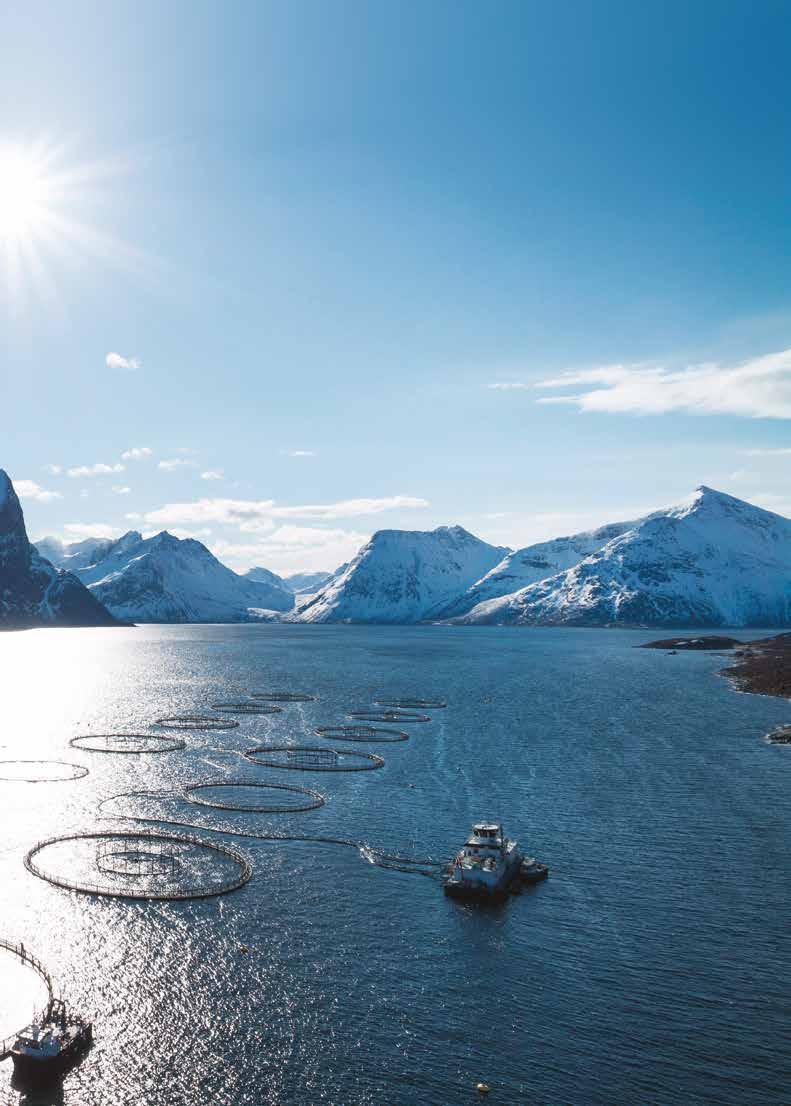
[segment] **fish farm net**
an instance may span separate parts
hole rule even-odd
[[[160,718],[156,719],[154,724],[164,728],[188,730],[214,731],[230,730],[239,727],[239,722],[235,720],[201,715],[179,715]]]
[[[267,705],[262,703],[244,702],[220,702],[212,704],[212,709],[221,713],[225,713],[245,715],[269,715],[282,713],[282,708],[274,705]]]
[[[256,813],[291,813],[311,811],[324,805],[325,799],[318,791],[285,784],[232,782],[220,781],[190,786],[184,790],[184,796],[189,802],[215,809]]]
[[[69,741],[72,747],[92,752],[123,754],[160,753],[186,749],[186,744],[182,739],[164,735],[145,733],[118,733],[116,734],[93,734],[74,737]]]
[[[133,832],[98,832],[46,839],[36,844],[25,857],[25,865],[31,873],[55,886],[75,892],[121,898],[151,900],[196,899],[228,893],[244,885],[252,876],[252,867],[243,853],[227,845],[188,836],[137,831]]]
[[[365,721],[384,722],[399,722],[414,723],[431,722],[431,717],[425,714],[414,712],[381,710],[383,711],[357,711],[348,713],[349,718]]]
[[[273,702],[291,703],[315,701],[316,696],[310,694],[286,692],[282,691],[270,691],[268,692],[255,692],[251,693],[251,698],[258,700],[263,700]]]
[[[316,735],[325,738],[347,741],[390,742],[408,741],[409,736],[405,731],[367,726],[367,725],[352,724],[350,725],[326,726],[317,727],[314,731]]]
[[[331,750],[319,747],[297,746],[273,746],[250,749],[244,753],[245,758],[254,764],[272,768],[308,771],[347,772],[372,770],[384,767],[384,759],[373,754],[356,751]]]
[[[412,710],[439,709],[446,708],[447,703],[442,701],[416,698],[394,698],[392,699],[376,699],[374,702],[377,707],[392,708]]]
[[[69,762],[36,760],[8,760],[0,762],[0,781],[37,783],[38,782],[62,782],[80,779],[88,775],[89,769],[85,766]]]

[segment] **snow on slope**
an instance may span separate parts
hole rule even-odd
[[[279,597],[281,605],[276,609],[283,610],[289,610],[294,606],[293,590],[285,580],[275,573],[262,567],[253,567],[243,574],[243,578],[258,583],[265,584],[272,589],[273,594]]]
[[[429,532],[392,530],[378,531],[356,555],[342,574],[333,578],[316,594],[299,606],[292,620],[304,622],[339,622],[408,623],[431,617],[433,611],[442,607],[501,560],[506,550],[483,542],[459,526],[439,528]]]
[[[116,621],[100,602],[72,574],[57,570],[28,540],[22,510],[12,484],[6,473],[0,469],[0,628],[15,628],[46,625],[81,626],[114,625]]]
[[[343,571],[349,565],[345,565],[342,569],[334,572],[315,572],[295,573],[284,578],[284,581],[294,594],[308,593],[313,594],[326,584],[333,576],[337,575],[339,571]]]
[[[131,531],[106,548],[99,549],[99,560],[78,569],[78,575],[94,594],[118,617],[143,622],[242,622],[269,619],[273,611],[288,611],[295,601],[289,590],[281,586],[240,576],[219,562],[203,544],[193,539],[179,539],[165,531],[145,540],[137,531]]]
[[[701,486],[683,503],[647,517],[569,570],[499,598],[483,601],[456,621],[460,623],[696,626],[781,626],[791,624],[791,521],[723,493]]]
[[[508,595],[529,585],[552,576],[579,563],[584,558],[600,549],[609,541],[634,527],[636,523],[633,521],[606,525],[594,530],[539,543],[511,552],[482,578],[474,583],[437,615],[443,618],[452,618],[465,614],[481,603]]]

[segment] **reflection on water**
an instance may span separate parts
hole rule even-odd
[[[723,661],[700,654],[673,658],[631,647],[647,636],[625,632],[262,626],[50,631],[0,635],[5,697],[0,759],[79,760],[91,773],[75,782],[0,782],[3,925],[44,959],[77,1009],[95,1021],[96,1044],[56,1097],[24,1099],[10,1084],[11,1064],[0,1067],[0,1102],[69,1106],[256,1106],[467,1103],[479,1078],[493,1086],[492,1101],[540,1106],[637,1103],[781,1106],[790,1076],[787,918],[789,903],[788,750],[763,744],[760,735],[788,718],[784,702],[737,695],[712,675]],[[182,818],[252,857],[253,880],[229,897],[189,902],[132,902],[70,894],[34,878],[22,865],[23,854],[44,836],[142,826],[107,814]],[[429,860],[455,853],[473,818],[494,816],[552,868],[551,880],[493,910],[478,910],[447,901],[434,880],[370,865],[357,849],[310,841],[269,842],[243,834],[304,836],[364,843],[374,860],[386,852]],[[239,755],[256,746],[318,743],[311,731],[384,698],[406,696],[448,701],[431,722],[411,726],[409,742],[371,746],[386,762],[379,771],[307,773],[251,764]],[[223,732],[183,731],[184,751],[122,755],[68,749],[75,734],[145,731],[155,717],[212,712],[211,706],[266,687],[314,693],[317,700],[286,704],[281,714],[241,716],[239,729]],[[218,810],[189,803],[173,793],[200,782],[282,783],[285,778],[325,794],[326,806],[300,814]],[[2,987],[3,1019],[24,1022],[37,999],[11,980]]]

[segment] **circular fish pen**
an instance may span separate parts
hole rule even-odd
[[[71,739],[69,743],[72,747],[91,752],[117,754],[161,753],[186,749],[186,743],[180,738],[148,733],[118,733],[116,734],[94,734],[78,736]]]
[[[217,781],[189,786],[184,791],[184,797],[188,802],[221,810],[256,813],[290,813],[305,812],[317,809],[324,805],[325,799],[319,792],[306,788],[284,784]],[[266,792],[277,792],[276,796],[270,800],[266,798]]]
[[[148,900],[184,900],[205,898],[229,893],[243,886],[252,876],[252,867],[243,853],[227,845],[190,836],[139,831],[115,832],[106,831],[49,838],[37,843],[25,856],[24,865],[32,874],[54,886],[74,892],[117,898]]]
[[[357,751],[333,750],[321,747],[299,746],[262,746],[245,751],[244,757],[253,764],[270,768],[309,771],[338,772],[349,772],[373,770],[383,767],[385,762],[382,758],[374,754]]]
[[[85,766],[68,762],[40,760],[8,760],[0,762],[0,781],[36,783],[43,782],[68,782],[83,778],[89,774],[89,769]]]
[[[422,723],[431,721],[431,717],[423,713],[389,710],[380,711],[360,711],[348,712],[348,718],[362,721],[385,722]]]
[[[378,699],[374,700],[375,706],[379,707],[411,710],[442,709],[447,707],[447,703],[443,701],[417,698],[393,698],[391,699]]]
[[[154,724],[163,728],[187,730],[210,731],[220,731],[238,728],[239,722],[235,720],[201,715],[176,715],[156,719]]]
[[[324,738],[347,741],[385,742],[399,742],[408,740],[409,736],[405,731],[380,728],[364,725],[349,724],[351,725],[325,726],[318,727],[313,731],[316,735]]]
[[[293,703],[315,701],[316,696],[310,694],[279,691],[271,691],[267,692],[255,692],[251,693],[251,699],[262,700],[278,703]]]
[[[218,702],[212,704],[212,709],[221,713],[245,715],[270,715],[282,713],[282,708],[275,705],[267,705],[263,703],[246,702]]]

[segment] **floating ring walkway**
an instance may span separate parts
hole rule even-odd
[[[262,746],[245,751],[243,755],[247,760],[256,765],[275,768],[308,771],[348,772],[374,770],[384,767],[384,759],[374,754],[357,751],[347,751],[331,750],[324,747],[300,746]]]
[[[282,708],[275,705],[265,705],[264,703],[244,702],[216,702],[212,704],[212,709],[222,713],[246,715],[270,715],[282,713]]]
[[[186,787],[183,792],[185,799],[189,802],[215,809],[256,813],[292,813],[305,812],[317,809],[324,805],[326,800],[319,792],[310,789],[286,784],[264,783],[251,783],[239,781],[215,781]],[[222,799],[213,799],[202,794],[211,790],[224,790],[233,791],[242,789],[246,791],[274,791],[292,793],[303,797],[301,802],[289,804],[282,802],[267,802],[256,805],[238,805]]]
[[[85,766],[70,762],[42,760],[6,760],[0,762],[0,781],[37,783],[42,782],[68,782],[83,778],[89,774],[89,769]],[[39,766],[46,765],[68,770],[59,774],[44,775],[7,773],[7,769],[12,765],[23,766]],[[22,772],[28,772],[29,768],[23,767]]]
[[[203,715],[177,715],[157,718],[154,724],[163,728],[187,730],[214,731],[230,730],[239,727],[239,721]]]
[[[272,702],[293,703],[315,701],[316,696],[310,694],[278,691],[270,691],[268,692],[255,692],[251,693],[251,699],[264,700]]]
[[[230,846],[188,835],[155,833],[149,831],[105,832],[100,831],[48,838],[37,843],[25,856],[24,865],[35,876],[57,887],[74,892],[123,899],[148,900],[185,900],[206,898],[229,893],[243,886],[252,877],[252,866],[244,854]],[[74,844],[83,851],[97,873],[102,872],[110,877],[104,886],[89,878],[73,878],[47,868],[43,861],[46,852]],[[230,868],[227,873],[209,871],[202,882],[196,869],[202,860],[216,867],[218,859]],[[151,879],[152,886],[134,886],[134,879]],[[118,879],[126,879],[128,886],[119,886]],[[168,875],[173,886],[164,886]],[[163,863],[153,863],[158,857]],[[180,874],[184,880],[179,887]]]
[[[165,735],[146,733],[117,733],[115,734],[93,734],[78,736],[71,739],[69,743],[72,747],[91,752],[117,754],[161,753],[186,749],[186,744],[182,739]]]
[[[318,736],[326,738],[347,741],[388,742],[399,742],[408,740],[409,736],[405,731],[372,727],[365,725],[352,725],[325,726],[317,727],[313,732]]]
[[[352,719],[363,721],[385,722],[422,723],[431,721],[430,716],[422,713],[390,710],[380,711],[356,711],[348,712],[347,716]]]

